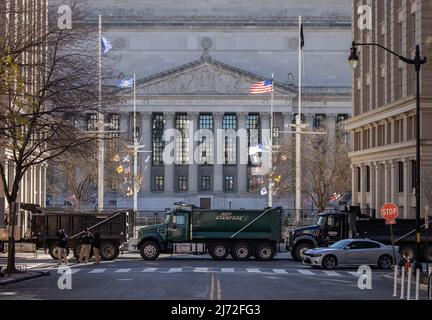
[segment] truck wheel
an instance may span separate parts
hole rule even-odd
[[[400,247],[400,253],[402,257],[406,256],[407,254],[411,261],[412,260],[413,260],[415,256],[415,252],[416,252],[414,247],[410,245],[404,245]]]
[[[380,257],[378,261],[378,267],[381,269],[390,269],[393,264],[392,257],[388,255],[384,255]]]
[[[102,243],[100,249],[100,255],[103,260],[109,260],[107,261],[113,260],[117,258],[119,254],[119,249],[114,243],[108,242],[104,242],[106,243]]]
[[[245,243],[239,243],[235,244],[231,251],[231,254],[234,260],[243,261],[245,261],[249,259],[251,255],[251,250],[249,244]]]
[[[229,248],[223,243],[218,243],[211,245],[209,248],[209,253],[211,257],[215,260],[225,260],[229,253]]]
[[[304,257],[304,252],[310,249],[312,249],[312,245],[310,243],[306,242],[302,242],[302,243],[296,245],[293,251],[295,260],[299,261],[303,261]]]
[[[73,251],[74,257],[78,260],[79,258],[82,245],[80,244],[79,244],[75,247],[74,247]],[[93,255],[93,250],[91,247],[89,255],[89,260]]]
[[[333,269],[335,268],[337,264],[337,260],[335,256],[331,255],[328,255],[323,258],[322,265],[325,269]]]
[[[140,250],[141,257],[145,260],[153,260],[157,259],[160,253],[160,248],[158,244],[153,241],[146,241],[141,245]]]
[[[53,260],[58,260],[58,249],[60,249],[56,246],[54,246],[49,248],[49,253]],[[70,252],[68,247],[66,250],[67,257],[68,256]]]
[[[274,247],[271,243],[265,242],[264,243],[260,243],[257,247],[255,253],[255,258],[260,261],[271,261],[273,258],[276,252]]]

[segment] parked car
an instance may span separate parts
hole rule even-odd
[[[391,245],[386,245],[379,242],[368,239],[345,239],[335,243],[329,247],[321,247],[308,250],[304,252],[304,263],[316,268],[322,267],[326,269],[332,269],[338,266],[349,266],[368,265],[377,266],[382,269],[388,269],[392,267],[393,263],[393,250]],[[399,247],[395,246],[394,255],[395,253],[396,263],[400,261]]]

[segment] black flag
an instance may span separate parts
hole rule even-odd
[[[301,45],[301,49],[303,49],[305,43],[304,39],[303,26],[303,22],[300,27],[300,35]]]

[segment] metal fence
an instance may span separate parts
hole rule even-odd
[[[166,212],[164,211],[137,211],[135,214],[135,226],[138,227],[150,225],[163,223],[165,220],[166,216]]]

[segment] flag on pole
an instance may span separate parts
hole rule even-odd
[[[117,85],[117,87],[124,88],[129,88],[133,87],[134,83],[134,80],[135,79],[132,78],[128,79],[118,80]]]
[[[305,44],[304,36],[303,27],[303,23],[301,23],[300,30],[300,38],[301,48],[302,50]]]
[[[249,90],[251,94],[258,94],[270,92],[273,92],[273,79],[269,79],[271,80],[267,80],[259,82],[250,87],[250,90]]]
[[[104,54],[108,53],[112,48],[112,45],[109,40],[102,36],[101,38],[102,48]]]

